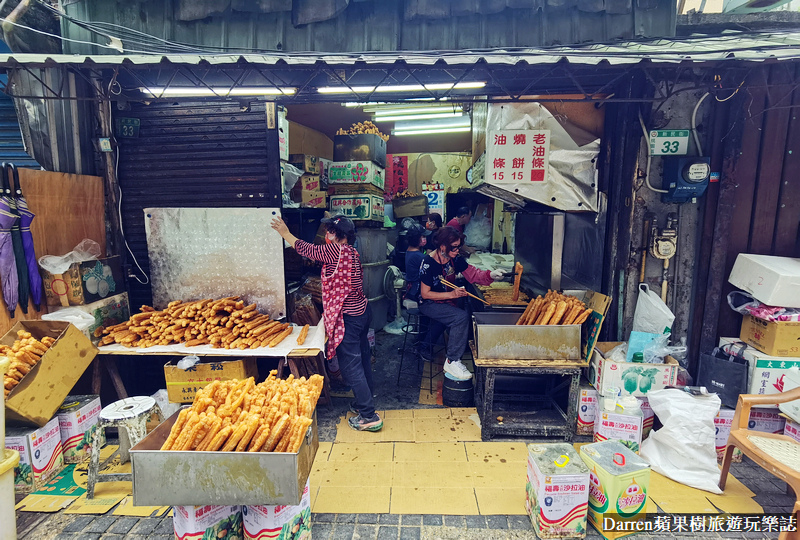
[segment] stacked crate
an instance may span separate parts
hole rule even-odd
[[[289,163],[304,172],[293,189],[290,194],[293,201],[300,203],[300,206],[304,208],[327,208],[327,192],[324,190],[321,178],[321,159],[317,156],[302,154],[293,154],[289,156]]]
[[[330,165],[328,176],[329,207],[333,214],[342,214],[354,220],[365,222],[384,222],[384,192],[386,157],[386,143],[379,135],[371,134],[336,135],[334,139],[334,160]]]

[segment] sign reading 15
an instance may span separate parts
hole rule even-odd
[[[512,180],[517,180],[522,181],[524,177],[522,171],[511,172]],[[504,180],[504,171],[493,172],[493,180]]]

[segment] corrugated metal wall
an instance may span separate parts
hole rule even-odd
[[[752,253],[781,256],[800,257],[800,182],[797,178],[800,162],[800,65],[787,63],[754,69],[741,89],[730,101],[716,103],[712,154],[712,170],[722,170],[721,183],[711,185],[707,196],[699,266],[707,267],[698,277],[707,286],[695,309],[695,330],[702,329],[701,335],[696,338],[699,350],[711,350],[719,336],[739,336],[741,317],[727,306],[726,295],[735,288],[726,282],[738,253]]]
[[[182,103],[132,104],[130,110],[115,111],[115,118],[138,118],[141,124],[138,138],[119,138],[120,154],[118,173],[122,196],[122,218],[126,239],[137,260],[149,275],[149,267],[143,209],[150,207],[239,207],[272,206],[280,201],[280,186],[269,186],[267,179],[267,129],[264,103],[255,104],[244,110],[237,103],[181,102]],[[151,303],[150,287],[129,279],[132,306]]]
[[[132,2],[101,0],[77,0],[64,5],[65,11],[71,16],[88,21],[113,23],[186,44],[295,52],[307,51],[323,52],[466,49],[505,47],[530,47],[591,42],[604,42],[637,37],[674,36],[677,5],[672,0],[633,1],[613,14],[608,2],[566,1],[531,2],[528,9],[506,9],[496,14],[453,16],[440,18],[418,17],[408,21],[404,15],[404,7],[408,0],[379,0],[368,2],[352,2],[340,16],[326,21],[294,27],[291,12],[263,13],[246,13],[229,10],[220,15],[189,22],[179,21],[174,17],[177,0],[152,0]],[[96,42],[98,36],[62,19],[62,34],[65,38]],[[113,51],[66,41],[63,52],[84,54],[113,53]],[[159,44],[151,41],[138,48],[157,52]],[[126,43],[131,50],[138,47]]]
[[[40,169],[39,163],[25,152],[16,111],[13,100],[6,95],[0,93],[0,161],[6,161],[11,162],[20,167],[30,167]]]

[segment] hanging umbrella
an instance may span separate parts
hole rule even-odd
[[[11,228],[11,238],[18,279],[18,303],[24,314],[27,314],[30,292],[27,263],[25,255],[20,227],[20,214],[17,207],[17,200],[12,191],[10,198],[10,212],[17,218]],[[9,163],[6,167],[5,175],[8,189],[11,191],[9,176],[16,175],[16,167]]]
[[[12,319],[18,303],[19,293],[18,289],[19,283],[11,237],[11,231],[13,226],[18,220],[17,216],[11,212],[12,200],[11,191],[6,173],[6,163],[2,163],[0,173],[2,177],[2,188],[0,192],[0,279],[3,297]]]
[[[40,311],[43,294],[43,290],[42,279],[39,271],[32,234],[30,227],[35,215],[29,210],[27,202],[22,192],[18,171],[15,165],[11,164],[16,195],[17,208],[20,215],[20,228],[26,263],[29,281],[30,295],[36,311]]]

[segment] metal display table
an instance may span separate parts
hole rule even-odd
[[[476,377],[475,402],[481,421],[481,437],[484,442],[498,436],[561,437],[568,442],[572,441],[576,429],[580,374],[582,366],[574,362],[542,360],[495,360],[478,358],[474,342],[470,342],[474,360]],[[496,393],[497,376],[547,376],[542,393],[526,392]],[[566,411],[556,402],[555,395],[568,387],[568,404]],[[498,403],[513,403],[517,406],[501,408]]]

